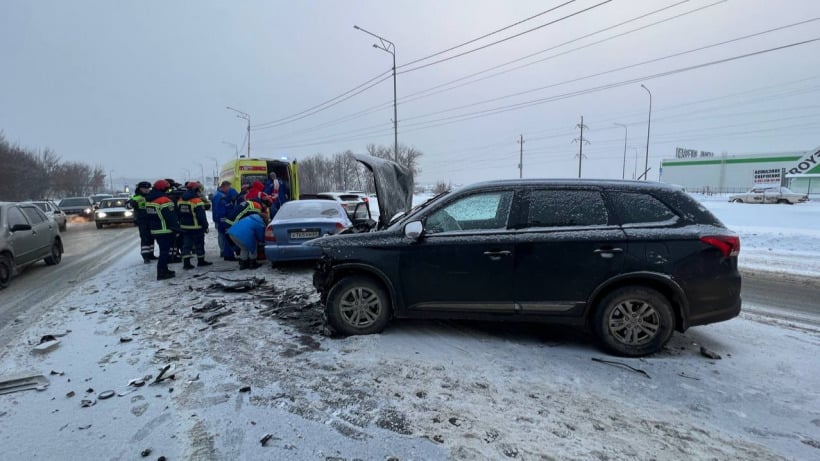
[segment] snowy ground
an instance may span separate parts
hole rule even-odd
[[[310,266],[296,265],[277,270],[235,271],[233,264],[221,262],[191,278],[156,283],[153,266],[141,264],[136,243],[132,255],[68,293],[0,354],[0,377],[28,370],[46,375],[50,383],[46,390],[0,395],[0,459],[139,459],[141,450],[152,449],[151,458],[184,459],[402,459],[817,459],[820,455],[820,371],[820,332],[812,327],[744,313],[740,318],[675,335],[665,351],[646,359],[622,359],[601,354],[585,334],[560,328],[466,322],[395,322],[381,335],[338,339],[322,335],[321,312],[310,284]],[[728,204],[719,199],[703,198],[704,203],[742,237],[741,263],[744,267],[819,275],[820,207],[817,203],[793,206]],[[264,278],[265,285],[249,293],[227,293],[209,286],[226,279],[243,279],[252,276]],[[175,379],[137,388],[128,386],[129,380],[157,373],[164,364],[175,364]],[[57,348],[41,355],[30,351],[43,335],[68,331]],[[722,360],[709,360],[699,354],[700,345],[721,353]],[[124,395],[102,400],[98,394],[110,388]],[[227,315],[206,323],[207,316],[230,311]],[[209,253],[215,254],[213,234],[208,234]],[[80,407],[82,399],[97,400],[92,407]],[[641,371],[593,359],[612,360]],[[216,310],[195,314],[208,305]],[[271,433],[265,446],[258,440]]]

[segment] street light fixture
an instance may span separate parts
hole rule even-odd
[[[627,126],[628,125],[615,122],[614,125],[621,126],[625,129],[624,147],[623,156],[622,178],[623,179],[625,179],[625,174],[626,154],[627,146],[628,130]]]
[[[652,101],[652,94],[650,90],[643,84],[640,86],[647,91],[649,95],[649,109],[647,129],[646,153],[645,156],[645,167],[643,175],[644,176],[644,180],[648,180],[648,163],[649,147],[650,133],[651,123]]]
[[[226,109],[237,112],[237,117],[243,119],[247,121],[247,155],[250,159],[251,140],[250,135],[251,134],[250,130],[251,120],[250,115],[246,113],[226,105]]]
[[[392,55],[393,61],[392,69],[394,93],[394,115],[393,119],[394,129],[394,159],[398,164],[399,158],[397,128],[397,96],[396,73],[396,58],[395,54],[396,48],[394,43],[382,37],[368,31],[354,24],[354,29],[359,30],[380,40],[380,44],[372,44],[373,47],[384,51]]]

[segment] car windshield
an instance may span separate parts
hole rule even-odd
[[[340,219],[344,218],[345,214],[336,202],[310,201],[296,201],[286,203],[277,213],[274,220],[295,219]]]
[[[397,214],[390,220],[389,225],[393,225],[399,221],[406,216],[411,216],[428,206],[439,198],[449,194],[449,190],[438,194],[430,198],[418,205],[414,207],[406,213],[402,212]]]
[[[125,207],[128,201],[124,199],[105,199],[100,202],[100,208],[108,208],[121,207]]]
[[[30,202],[32,203],[39,207],[42,211],[46,212],[47,211],[47,207],[45,202]]]
[[[84,198],[68,198],[64,199],[60,202],[60,207],[83,206],[90,206],[90,199]]]

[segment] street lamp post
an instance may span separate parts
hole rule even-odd
[[[231,146],[233,146],[235,150],[235,154],[237,159],[239,158],[238,147],[238,145],[223,140],[222,143]]]
[[[109,183],[110,189],[112,194],[114,194],[113,181],[113,171],[111,170],[109,170]]]
[[[210,156],[206,157],[214,161],[215,168],[214,171],[214,178],[213,182],[214,187],[218,186],[219,169],[218,160],[213,157]]]
[[[394,127],[394,159],[398,164],[399,158],[397,128],[397,95],[396,72],[396,58],[395,54],[396,48],[394,43],[382,37],[368,31],[354,24],[354,29],[359,30],[372,36],[380,40],[380,45],[373,44],[373,47],[384,51],[392,55],[393,63],[392,72],[393,76],[394,102],[393,101],[394,115],[393,121]]]
[[[650,90],[643,84],[640,86],[647,91],[649,95],[649,109],[647,129],[646,153],[645,156],[645,167],[643,175],[644,176],[644,180],[648,180],[648,162],[649,146],[650,134],[651,122],[652,100],[652,94]]]
[[[247,121],[247,155],[250,159],[251,141],[250,137],[251,133],[250,131],[251,121],[250,115],[244,112],[238,110],[229,106],[226,106],[227,109],[232,111],[237,112],[237,117],[243,119]]]
[[[625,179],[625,175],[626,155],[627,146],[628,130],[627,126],[628,125],[615,122],[614,125],[621,126],[625,129],[624,147],[623,156],[622,179]]]

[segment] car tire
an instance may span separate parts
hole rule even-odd
[[[46,257],[44,260],[47,265],[56,265],[61,262],[62,252],[62,246],[58,241],[54,241],[52,246],[50,256]]]
[[[733,199],[732,202],[735,203],[743,203],[743,200],[741,199]]]
[[[629,286],[615,290],[602,299],[597,307],[594,318],[593,328],[597,337],[605,349],[618,355],[632,357],[648,355],[659,351],[670,339],[674,329],[674,317],[671,305],[666,297],[654,289],[641,286]]]
[[[332,328],[339,333],[346,335],[365,335],[381,332],[390,320],[391,310],[389,299],[383,286],[370,277],[364,276],[350,276],[337,281],[329,291],[326,312],[327,318]]]
[[[14,266],[11,258],[5,255],[0,255],[0,289],[5,289],[9,285],[14,273]]]
[[[96,223],[96,225],[97,229],[101,229],[103,228],[103,224],[101,223]]]

